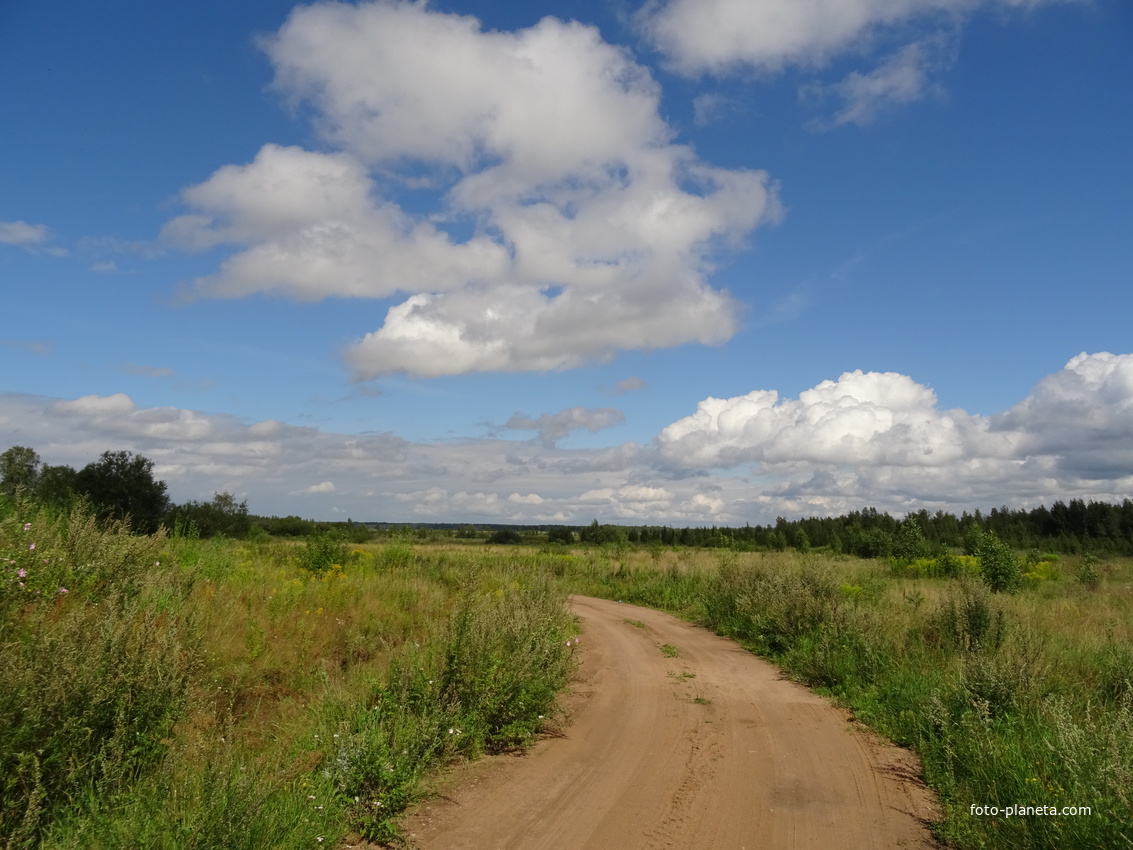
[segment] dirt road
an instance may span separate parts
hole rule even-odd
[[[825,700],[779,677],[776,668],[705,630],[648,609],[577,596],[571,604],[583,623],[579,679],[574,690],[571,720],[562,737],[542,741],[526,755],[486,759],[468,765],[445,780],[441,796],[420,807],[407,822],[407,833],[421,850],[629,850],[662,848],[738,850],[936,848],[925,823],[935,813],[930,794],[917,780],[916,760],[907,752],[883,743]]]

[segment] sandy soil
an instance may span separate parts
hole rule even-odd
[[[705,630],[650,609],[576,596],[571,605],[583,624],[579,678],[568,701],[570,719],[560,736],[542,740],[525,755],[487,758],[449,772],[436,789],[438,796],[417,808],[406,821],[406,834],[419,850],[625,850],[661,848],[743,850],[937,848],[926,824],[937,815],[932,796],[918,779],[919,767],[914,755],[882,741],[829,702],[781,678],[776,668]],[[676,647],[677,657],[666,657],[662,645]]]

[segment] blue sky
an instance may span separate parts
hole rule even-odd
[[[398,521],[751,523],[872,506],[893,511],[1029,506],[1062,498],[1122,499],[1133,493],[1133,7],[1121,0],[670,0],[652,3],[218,3],[173,4],[10,0],[0,6],[0,177],[0,446],[31,445],[46,462],[82,466],[110,448],[151,456],[176,501],[232,491],[258,513]]]

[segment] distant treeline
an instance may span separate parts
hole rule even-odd
[[[216,493],[211,500],[175,504],[168,498],[166,484],[153,476],[153,461],[127,451],[108,452],[81,469],[43,464],[33,448],[15,446],[0,454],[0,497],[22,493],[44,503],[65,506],[83,498],[101,519],[130,518],[133,529],[147,534],[161,526],[183,533],[241,538],[249,536],[301,537],[333,531],[351,542],[364,542],[372,537],[406,536],[424,540],[453,539],[485,540],[492,543],[554,543],[623,544],[729,548],[744,550],[822,549],[867,557],[888,557],[899,544],[901,527],[915,524],[929,551],[970,550],[983,534],[990,533],[1011,547],[1063,553],[1104,552],[1133,555],[1133,499],[1124,499],[1121,505],[1077,499],[1027,510],[1005,507],[959,515],[923,510],[899,519],[870,507],[835,517],[788,520],[780,516],[774,525],[691,527],[613,525],[594,522],[584,526],[435,523],[399,525],[381,522],[322,522],[297,517],[255,516],[229,493]]]
[[[789,520],[779,517],[773,525],[678,527],[655,525],[630,526],[598,523],[580,526],[437,523],[433,524],[353,523],[347,526],[357,535],[370,531],[376,536],[405,536],[423,540],[456,539],[484,539],[496,543],[537,543],[541,542],[681,546],[746,550],[823,549],[866,557],[886,557],[894,554],[903,527],[916,524],[930,551],[972,550],[981,536],[989,532],[1017,550],[1037,549],[1061,553],[1108,552],[1133,555],[1133,500],[1126,499],[1120,504],[1075,499],[1027,510],[1003,507],[981,512],[955,514],[922,510],[900,519],[871,507],[834,517]],[[253,518],[253,522],[274,535],[288,534],[298,536],[332,525],[294,518]]]
[[[959,516],[941,511],[930,514],[927,510],[911,513],[904,521],[870,507],[835,517],[789,520],[779,517],[773,526],[675,528],[667,526],[615,526],[593,523],[588,527],[572,528],[583,542],[613,542],[623,535],[628,543],[777,550],[822,548],[867,557],[885,557],[891,555],[901,527],[915,521],[929,546],[940,551],[971,548],[981,535],[990,532],[1013,548],[1076,554],[1088,551],[1133,554],[1133,500],[1125,499],[1120,505],[1076,499],[1027,510],[1001,507],[984,514],[978,509],[973,513],[964,512]]]

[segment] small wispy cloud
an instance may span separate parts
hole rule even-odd
[[[0,245],[8,245],[21,248],[33,254],[47,254],[53,256],[67,256],[69,252],[66,249],[48,244],[53,235],[49,227],[42,224],[31,224],[22,220],[15,221],[0,221]]]
[[[766,327],[772,325],[791,322],[808,309],[814,301],[813,288],[813,282],[808,279],[799,284],[776,301],[754,323],[754,327]]]
[[[88,254],[113,254],[134,256],[146,259],[154,259],[163,255],[165,250],[162,246],[155,242],[143,240],[123,240],[116,237],[102,236],[95,236],[82,238],[78,243],[79,250]]]
[[[868,126],[886,112],[931,96],[941,96],[942,89],[933,80],[933,75],[952,66],[955,60],[955,50],[951,40],[942,34],[907,45],[869,72],[854,71],[836,84],[806,86],[800,92],[801,98],[823,100],[831,96],[841,101],[843,106],[829,118],[812,120],[808,125],[811,130],[824,131],[847,125]]]
[[[50,354],[54,347],[53,343],[36,340],[17,340],[7,339],[2,341],[3,346],[8,348],[26,351],[38,355],[45,355]]]
[[[618,382],[612,387],[602,385],[598,387],[599,391],[605,395],[610,396],[620,396],[633,391],[646,389],[647,383],[641,378],[636,376],[632,376]]]
[[[129,374],[159,378],[175,376],[174,370],[166,367],[161,367],[130,363],[128,363],[119,368]]]
[[[694,123],[697,127],[704,127],[722,119],[727,115],[736,111],[736,105],[734,100],[723,95],[712,93],[703,93],[693,98]]]
[[[49,230],[44,224],[35,225],[19,220],[20,221],[0,222],[0,244],[14,245],[23,247],[36,245],[46,242],[50,234]]]

